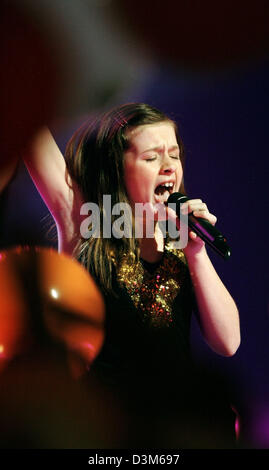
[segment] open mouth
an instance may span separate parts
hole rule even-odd
[[[155,194],[155,199],[157,203],[163,203],[167,202],[168,197],[173,193],[175,184],[174,182],[169,182],[158,185],[157,187],[156,187],[154,192]]]

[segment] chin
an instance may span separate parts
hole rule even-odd
[[[153,205],[156,211],[154,214],[154,220],[157,221],[164,221],[168,219],[167,214],[166,206],[165,203],[159,202],[155,202]]]

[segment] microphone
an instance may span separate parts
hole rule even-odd
[[[195,217],[192,213],[188,213],[188,224],[189,228],[193,231],[214,250],[225,259],[229,258],[231,254],[231,250],[227,244],[227,240],[211,223],[204,219],[199,217]],[[176,208],[170,207],[175,210],[178,217],[180,217],[180,204],[184,203],[190,199],[181,193],[175,192],[170,195],[167,201],[167,206],[172,203],[176,204]]]

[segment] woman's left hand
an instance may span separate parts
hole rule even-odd
[[[193,213],[194,217],[198,217],[202,219],[205,219],[213,225],[217,222],[217,217],[209,212],[207,205],[200,199],[191,199],[183,204],[182,203],[181,209],[183,212],[183,214],[188,214]],[[190,256],[196,255],[205,249],[205,243],[196,233],[189,229],[189,240],[187,246],[183,250],[187,258]]]
[[[206,204],[200,199],[191,199],[181,205],[181,210],[183,214],[193,213],[194,216],[205,219],[209,222],[214,226],[216,224],[217,218],[216,216],[210,213],[208,209]],[[187,258],[194,256],[204,251],[205,251],[205,243],[196,233],[189,229],[189,238],[187,246],[183,250]],[[177,224],[179,229],[179,220],[177,217]]]

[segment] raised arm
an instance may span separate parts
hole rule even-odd
[[[58,246],[59,250],[71,255],[75,246],[79,232],[79,222],[80,206],[82,202],[78,188],[71,180],[66,178],[66,166],[64,158],[53,137],[49,130],[44,127],[37,134],[24,154],[24,161],[32,179],[45,203],[52,215],[56,223],[58,234]]]

